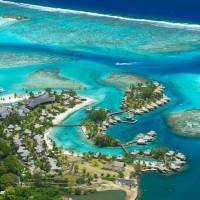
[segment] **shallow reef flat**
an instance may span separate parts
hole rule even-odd
[[[97,48],[103,52],[121,56],[132,56],[134,52],[145,54],[156,53],[160,54],[161,53],[186,52],[189,50],[198,50],[200,46],[198,46],[200,38],[199,29],[192,26],[190,27],[178,24],[166,24],[145,22],[126,20],[121,20],[109,17],[95,16],[71,13],[48,12],[43,10],[29,9],[23,7],[19,7],[15,5],[8,5],[0,3],[0,11],[1,15],[8,15],[8,11],[17,15],[21,15],[26,16],[32,20],[23,20],[13,24],[7,24],[5,29],[2,28],[0,34],[1,39],[4,40],[9,36],[15,36],[19,39],[36,43],[55,44],[59,44],[65,48],[65,45],[80,46],[90,48]]]
[[[67,58],[52,55],[48,55],[33,53],[25,53],[7,52],[0,52],[0,68],[13,67],[25,66],[36,65],[45,63],[53,63],[62,62],[67,60]]]
[[[191,109],[193,110],[188,110],[174,113],[170,114],[169,113],[166,117],[168,125],[171,127],[173,132],[178,134],[180,135],[192,137],[200,137],[200,109]]]
[[[57,88],[74,89],[79,89],[87,86],[82,83],[75,80],[69,78],[61,77],[59,74],[60,71],[57,69],[40,69],[30,74],[27,78],[23,84],[24,86],[32,88],[46,88],[48,87],[53,88]]]
[[[115,73],[111,73],[102,80],[103,83],[106,84],[111,85],[119,89],[124,89],[128,87],[133,84],[141,83],[145,83],[149,80],[148,79],[142,76],[136,74],[123,72],[113,72]]]

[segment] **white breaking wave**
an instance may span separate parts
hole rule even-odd
[[[136,65],[141,64],[137,62],[133,62],[123,63],[118,62],[114,65],[128,65],[126,66],[131,65]]]
[[[128,18],[128,17],[115,16],[107,14],[102,14],[90,12],[74,10],[58,8],[55,8],[43,6],[29,4],[23,3],[16,3],[16,2],[0,0],[0,3],[16,5],[20,7],[27,7],[25,8],[35,9],[43,11],[53,12],[66,13],[75,14],[79,14],[97,17],[104,17],[109,18],[122,20],[135,22],[139,22],[153,25],[157,26],[161,26],[169,28],[175,28],[192,30],[196,30],[200,31],[200,25],[198,24],[179,23],[162,21],[151,20],[141,19]]]

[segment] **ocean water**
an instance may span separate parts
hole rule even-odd
[[[27,16],[31,20],[21,21],[10,21],[0,18],[0,86],[6,89],[4,94],[23,93],[23,88],[30,89],[23,85],[29,75],[40,69],[58,69],[60,76],[80,81],[87,85],[87,90],[77,90],[79,94],[97,99],[93,106],[105,107],[113,111],[118,110],[124,91],[113,84],[105,83],[104,78],[112,72],[124,72],[135,73],[164,84],[166,93],[171,99],[170,103],[147,114],[137,117],[138,123],[131,125],[121,123],[108,129],[108,132],[122,141],[133,139],[137,133],[155,130],[158,134],[154,142],[146,146],[140,147],[132,145],[128,147],[129,151],[140,148],[145,149],[164,145],[174,150],[178,149],[187,156],[187,165],[184,171],[170,175],[162,175],[156,172],[148,172],[142,175],[139,186],[140,190],[139,200],[185,200],[189,199],[194,200],[200,199],[198,181],[200,177],[200,160],[198,154],[200,150],[200,140],[196,138],[185,138],[174,134],[166,124],[165,115],[177,111],[191,109],[200,107],[199,99],[200,81],[200,47],[199,2],[179,1],[172,1],[164,2],[151,1],[151,5],[145,1],[116,1],[113,7],[113,1],[93,1],[77,1],[50,1],[19,1],[24,3],[44,5],[47,7],[40,7],[31,5],[5,2],[0,2],[0,16],[7,14],[18,14]],[[50,136],[59,145],[63,145],[66,150],[71,146],[75,147],[75,151],[81,153],[87,151],[117,154],[123,153],[122,148],[97,148],[86,139],[79,128],[55,128]],[[85,107],[67,117],[62,123],[77,123],[85,114]],[[33,87],[31,90],[37,91],[38,89]],[[58,8],[51,8],[46,6],[53,6]]]
[[[163,2],[164,1],[152,0],[151,1],[145,0],[111,0],[107,1],[103,0],[98,0],[94,1],[92,0],[77,0],[73,1],[67,0],[63,1],[61,0],[50,0],[48,1],[44,0],[15,0],[15,2],[21,2],[25,3],[32,4],[62,8],[66,8],[76,10],[80,10],[117,15],[127,16],[129,17],[157,19],[161,20],[162,19],[169,19],[173,21],[187,21],[200,22],[200,2],[197,0],[193,0],[192,2],[188,0],[170,0]]]

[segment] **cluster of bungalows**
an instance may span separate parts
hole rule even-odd
[[[29,129],[23,129],[22,126],[10,124],[4,131],[7,135],[7,137],[9,137],[11,133],[15,131],[15,133],[13,137],[13,141],[17,149],[17,154],[26,165],[31,168],[37,164],[38,162],[38,157],[41,161],[44,159],[48,160],[51,172],[52,171],[56,170],[61,169],[61,168],[57,166],[57,160],[53,158],[50,157],[48,151],[45,147],[46,145],[42,135],[39,135],[34,133]],[[29,140],[33,145],[31,150],[26,147],[27,137]],[[39,129],[43,126],[36,123],[34,126],[35,129]],[[33,156],[33,155],[34,150],[36,152],[37,158]]]
[[[129,144],[136,143],[138,145],[145,145],[149,142],[153,142],[155,135],[156,137],[156,132],[152,130],[150,131],[146,134],[141,133],[136,136],[136,139],[126,143],[126,145],[131,145]]]
[[[130,108],[131,106],[129,103],[130,98],[129,100],[128,96],[133,92],[132,96],[133,100],[136,100],[137,95],[141,93],[140,92],[137,85],[135,88],[134,93],[131,88],[132,87],[130,87],[126,89],[126,93],[124,97],[122,98],[122,102],[120,106],[120,108],[129,108],[129,109],[132,113],[142,115],[140,114],[146,113],[155,109],[169,102],[170,100],[164,93],[163,95],[162,93],[164,89],[164,87],[160,84],[156,82],[153,82],[155,88],[153,92],[154,94],[158,93],[162,94],[162,96],[162,98],[160,98],[151,102],[147,101],[144,99],[142,100],[146,101],[145,105],[141,106],[141,107],[136,109],[132,108]],[[143,83],[141,87],[144,88],[148,87],[148,86],[144,84]],[[140,96],[139,98],[141,98]]]
[[[185,163],[186,157],[181,153],[177,153],[176,155],[174,151],[170,151],[166,153],[165,158],[165,163],[169,158],[173,159],[173,162],[170,162],[169,166],[167,167],[163,164],[158,165],[157,169],[161,172],[164,173],[168,173],[171,169],[171,171],[175,171],[176,172],[181,170],[181,165],[182,167]]]
[[[81,102],[87,100],[85,98],[78,95],[72,96],[68,95],[70,94],[66,94],[58,93],[57,91],[57,95],[62,95],[62,99],[65,106],[67,106],[71,103],[68,101],[75,101],[76,104],[80,104]]]
[[[4,107],[0,107],[0,119],[2,120],[6,118],[6,116],[7,116],[13,113],[14,114],[16,114],[20,116],[26,116],[29,111],[30,113],[30,110],[24,106],[17,106],[19,107],[12,108]]]
[[[123,118],[121,118],[117,116],[110,117],[112,116],[108,117],[104,122],[103,120],[102,124],[99,124],[98,131],[99,134],[106,135],[106,131],[108,127],[109,128],[111,125],[115,125],[123,120],[121,119]],[[93,109],[97,111],[97,110],[102,109],[98,107],[96,108],[88,107],[86,110],[86,112],[91,112]],[[108,109],[104,108],[103,109],[104,111],[108,113],[109,111]]]

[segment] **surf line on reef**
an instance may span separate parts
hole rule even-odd
[[[66,13],[75,14],[79,14],[91,16],[96,17],[103,17],[121,20],[136,22],[138,22],[146,24],[150,24],[156,26],[160,26],[170,28],[175,28],[192,30],[196,30],[200,31],[200,24],[196,24],[180,23],[171,22],[163,21],[150,20],[144,19],[140,19],[124,17],[106,14],[102,14],[98,13],[90,12],[75,10],[59,8],[55,8],[51,7],[36,5],[32,4],[20,3],[16,3],[16,2],[0,0],[0,3],[15,5],[21,7],[23,7],[33,9],[44,11],[53,12]]]

